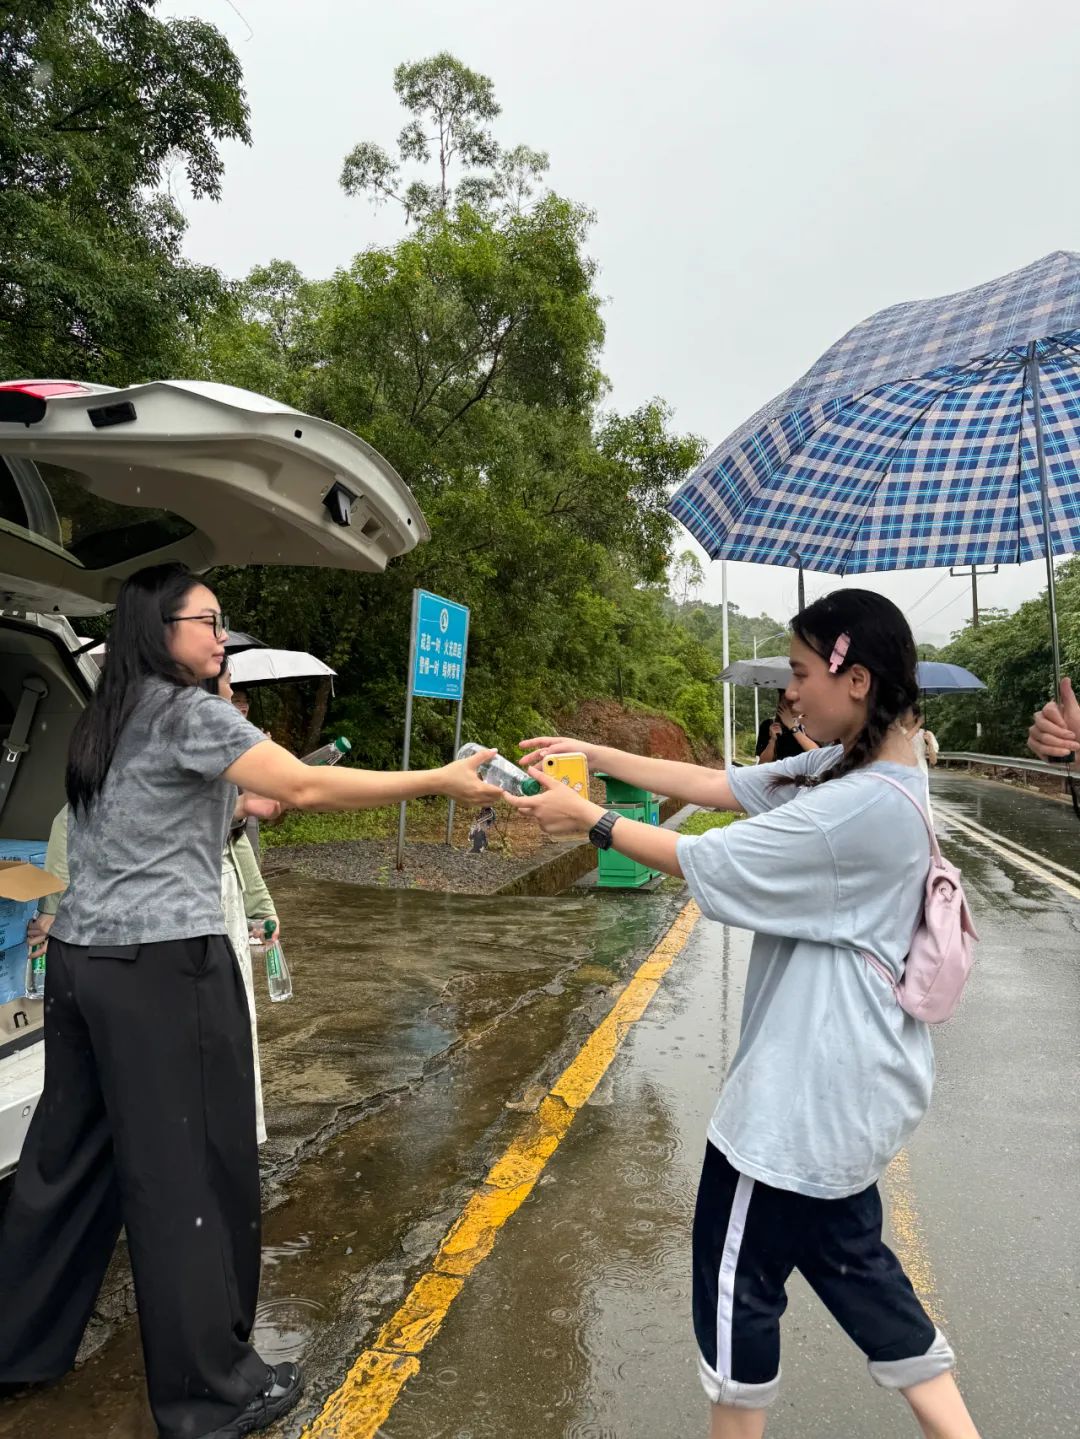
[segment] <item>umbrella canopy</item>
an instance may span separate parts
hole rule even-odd
[[[741,686],[774,689],[786,688],[791,678],[790,664],[786,656],[734,661],[718,676],[717,680]],[[926,695],[938,695],[986,690],[985,684],[964,667],[941,662],[919,661],[917,667],[918,688]]]
[[[828,351],[799,382],[764,407],[720,445],[675,494],[669,508],[714,558],[794,566],[835,573],[1021,562],[1044,554],[1037,449],[1032,400],[1030,342],[1036,345],[1054,553],[1080,550],[1080,493],[1076,483],[1080,436],[1080,255],[1059,252],[1005,277],[956,295],[895,306],[866,319]]]
[[[1058,670],[1052,556],[1080,550],[1080,254],[1058,251],[1025,268],[957,295],[893,306],[863,321],[828,351],[804,377],[733,432],[676,493],[668,507],[714,558],[793,566],[838,573],[1021,562],[1043,554],[1047,561],[1055,666]]]
[[[282,650],[261,646],[230,655],[230,679],[233,687],[248,687],[268,683],[334,677],[336,672],[322,661],[305,652]]]
[[[775,689],[785,689],[791,678],[790,664],[787,655],[735,661],[725,668],[717,678],[721,682],[747,687]]]
[[[918,678],[920,690],[927,695],[943,695],[947,694],[982,691],[986,689],[986,685],[970,671],[961,666],[935,661],[921,661],[918,665]]]

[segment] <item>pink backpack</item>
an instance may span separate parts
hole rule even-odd
[[[922,817],[931,842],[932,860],[927,878],[923,913],[911,943],[902,979],[896,984],[885,964],[864,950],[863,957],[890,985],[901,1007],[916,1019],[937,1024],[953,1016],[974,962],[974,945],[978,940],[957,868],[942,856],[933,826],[924,808],[903,784],[879,772],[871,776],[892,785],[914,805]]]

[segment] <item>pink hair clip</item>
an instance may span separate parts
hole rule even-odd
[[[834,675],[839,671],[847,656],[851,642],[850,635],[845,632],[837,636],[829,662],[829,672]]]

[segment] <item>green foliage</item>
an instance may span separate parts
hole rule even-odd
[[[417,584],[471,605],[465,736],[509,745],[526,733],[551,726],[584,698],[615,693],[670,713],[678,701],[696,740],[715,742],[717,719],[712,657],[679,623],[661,585],[675,528],[665,506],[672,488],[701,455],[701,441],[672,433],[668,408],[655,400],[626,416],[598,410],[604,384],[598,363],[603,334],[592,264],[585,250],[589,218],[582,208],[551,195],[529,210],[497,217],[465,205],[430,217],[394,246],[366,251],[324,285],[308,282],[281,260],[253,272],[199,334],[192,359],[199,374],[258,387],[359,432],[390,459],[420,498],[433,539],[380,576],[247,569],[213,576],[225,606],[267,641],[312,649],[340,673],[327,725],[349,735],[366,764],[399,763],[411,592]],[[413,753],[417,765],[444,759],[452,745],[453,715],[448,705],[420,701],[415,710]]]
[[[724,828],[738,818],[738,815],[730,811],[717,812],[706,810],[698,810],[680,825],[680,833],[694,835],[700,835],[718,828]]]
[[[22,0],[0,16],[0,372],[6,375],[66,376],[121,384],[168,371],[179,363],[187,328],[220,302],[224,287],[215,270],[189,263],[180,253],[184,221],[173,201],[158,190],[172,168],[182,167],[194,195],[219,196],[222,168],[218,147],[223,140],[250,138],[239,62],[217,30],[197,19],[157,20],[153,0]]]
[[[988,691],[976,695],[938,698],[927,703],[927,722],[944,750],[975,750],[986,753],[1023,754],[1032,713],[1052,696],[1053,668],[1047,597],[1045,593],[1019,607],[1013,614],[984,619],[978,628],[967,627],[936,657],[968,668],[986,683]],[[1080,559],[1072,558],[1057,566],[1057,597],[1063,673],[1080,673]],[[982,738],[977,737],[976,723],[982,724]]]
[[[183,258],[183,219],[167,193],[169,174],[181,166],[195,195],[220,195],[222,141],[249,138],[240,64],[218,32],[199,20],[159,19],[152,0],[23,0],[0,18],[0,364],[5,374],[66,375],[117,384],[178,372],[230,382],[318,414],[363,436],[395,465],[423,505],[434,538],[381,576],[252,567],[211,575],[229,614],[271,644],[311,650],[337,669],[336,691],[292,689],[264,697],[264,723],[302,752],[326,734],[348,733],[358,762],[383,768],[400,762],[411,590],[420,584],[471,606],[465,736],[510,747],[523,735],[555,726],[585,698],[610,696],[676,717],[699,744],[715,744],[720,726],[716,611],[670,600],[666,580],[676,529],[665,502],[704,450],[700,439],[675,431],[670,410],[657,398],[625,415],[604,407],[602,303],[588,246],[590,211],[545,189],[546,155],[525,145],[501,149],[491,129],[500,112],[491,81],[447,54],[397,68],[394,85],[408,116],[394,158],[370,144],[356,148],[345,165],[347,190],[401,200],[412,222],[398,243],[363,250],[326,280],[310,280],[286,259],[269,259],[236,284]],[[444,761],[453,743],[451,707],[423,700],[416,705],[413,752],[417,765]]]
[[[489,127],[500,113],[491,79],[469,69],[446,51],[429,59],[396,67],[393,89],[411,118],[397,137],[398,162],[377,142],[362,141],[346,156],[341,176],[342,187],[349,196],[366,195],[376,204],[392,199],[403,207],[407,219],[423,220],[448,211],[452,198],[482,210],[497,205],[504,212],[519,212],[548,169],[548,156],[521,145],[502,153]],[[406,179],[401,170],[408,161],[428,165],[434,158],[438,167],[436,180]],[[473,168],[453,190],[449,175],[455,163]]]

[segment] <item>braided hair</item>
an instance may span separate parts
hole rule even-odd
[[[871,673],[865,722],[856,739],[840,761],[817,778],[800,777],[791,781],[799,786],[836,780],[873,762],[883,746],[890,727],[916,707],[919,698],[916,647],[908,622],[898,607],[885,597],[866,589],[835,590],[804,609],[791,622],[792,633],[828,662],[839,636],[848,635],[850,642],[836,673],[845,673],[858,663]]]

